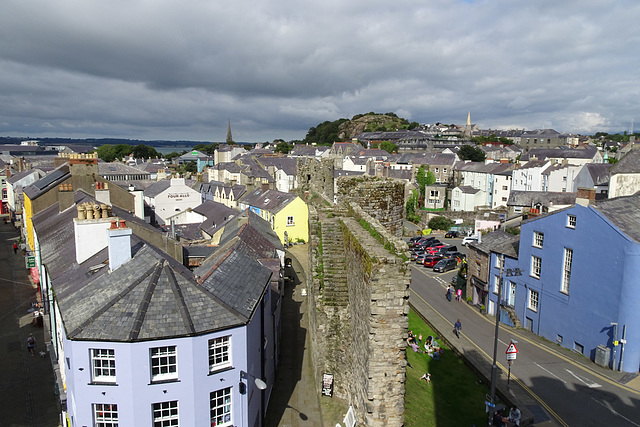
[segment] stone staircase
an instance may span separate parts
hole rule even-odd
[[[504,310],[509,316],[515,328],[521,329],[522,325],[517,316],[513,308],[505,305],[501,307],[504,309]]]
[[[322,256],[324,283],[322,295],[325,305],[337,307],[345,307],[349,301],[346,273],[345,256],[343,242],[343,236],[340,221],[336,218],[322,218],[322,227],[321,225],[323,254]]]

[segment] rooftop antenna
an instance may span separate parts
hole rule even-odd
[[[634,121],[635,120],[631,119],[630,128],[628,133],[630,142],[634,142],[635,141],[634,132]]]

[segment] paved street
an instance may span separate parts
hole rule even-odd
[[[35,301],[36,289],[30,281],[25,268],[24,259],[20,251],[15,255],[11,246],[18,238],[18,233],[12,225],[0,222],[0,356],[3,365],[0,371],[0,398],[5,408],[0,425],[8,427],[48,427],[59,426],[59,407],[54,391],[53,373],[48,353],[40,358],[39,351],[46,351],[43,328],[31,325],[32,313],[28,311],[31,302]],[[29,355],[26,345],[26,339],[32,332],[38,345],[35,357]]]
[[[544,340],[527,331],[501,326],[499,337],[497,363],[502,371],[499,382],[503,391],[511,397],[521,399],[528,411],[534,415],[535,425],[592,426],[612,425],[621,426],[640,426],[640,378],[599,367],[588,359]],[[481,315],[478,309],[463,302],[448,302],[444,297],[446,284],[456,272],[452,271],[444,274],[434,273],[429,269],[420,266],[412,267],[411,302],[439,331],[445,338],[489,377],[493,352],[495,317]],[[511,387],[506,389],[507,367],[505,351],[511,340],[517,341],[518,356],[511,370]],[[459,340],[452,333],[453,324],[458,317],[463,323],[463,334]]]

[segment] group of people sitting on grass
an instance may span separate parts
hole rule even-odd
[[[422,345],[422,334],[415,336],[410,329],[408,332],[407,344],[411,347],[414,352],[421,353],[426,353],[434,359],[438,360],[443,353],[444,355],[444,351],[439,345],[432,335],[428,336],[424,343],[424,351],[420,349],[420,345]]]

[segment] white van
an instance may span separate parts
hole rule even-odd
[[[468,237],[464,237],[461,244],[464,246],[468,246],[469,243],[477,243],[478,239],[478,237],[476,236],[466,236]]]

